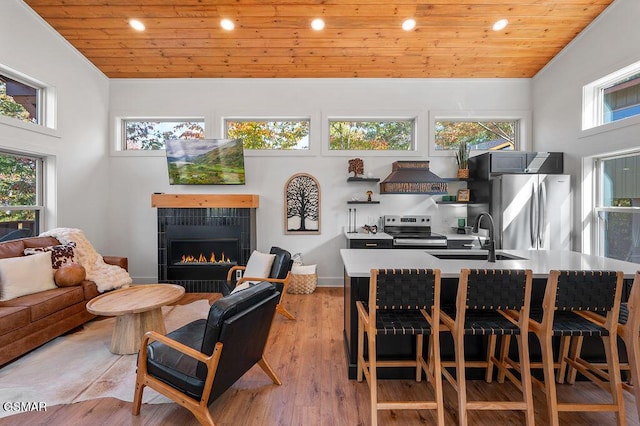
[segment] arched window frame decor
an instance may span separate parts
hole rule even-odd
[[[305,173],[297,173],[289,178],[284,187],[284,226],[285,234],[300,235],[320,234],[320,220],[321,212],[320,185],[316,178],[309,174]],[[305,225],[297,229],[292,228],[297,224],[291,221],[300,216],[298,212],[301,203],[310,206],[304,210],[309,213],[309,221],[302,222],[304,218],[299,221]]]

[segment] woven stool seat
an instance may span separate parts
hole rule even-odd
[[[464,329],[464,335],[516,335],[520,334],[520,328],[498,311],[469,311],[465,314]],[[455,320],[455,310],[443,309],[444,312]]]

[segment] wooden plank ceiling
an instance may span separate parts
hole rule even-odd
[[[273,1],[253,0],[23,0],[38,14],[110,78],[176,78],[181,77],[226,78],[503,78],[532,77],[614,0],[277,0]],[[136,32],[127,24],[132,17],[141,21],[147,26],[144,32]],[[402,20],[414,17],[418,26],[409,32],[401,30]],[[309,24],[316,17],[324,18],[326,25],[323,31],[314,31]],[[504,18],[510,22],[506,29],[496,32],[491,29],[494,22]],[[234,31],[225,31],[219,26],[222,18],[231,19],[235,24]]]

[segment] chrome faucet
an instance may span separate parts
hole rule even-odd
[[[483,217],[487,217],[490,220],[489,235],[488,239],[482,247],[484,249],[488,249],[488,257],[486,261],[496,263],[495,241],[494,237],[495,227],[494,221],[490,213],[486,212],[481,212],[475,219],[475,221],[472,230],[473,233],[477,233],[479,229],[480,224]]]

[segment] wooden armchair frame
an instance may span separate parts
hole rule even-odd
[[[216,343],[214,350],[211,356],[204,354],[154,331],[145,333],[138,358],[137,375],[132,411],[134,416],[139,415],[141,406],[144,387],[147,386],[166,396],[190,411],[202,425],[215,425],[210,413],[208,406],[209,397],[211,392],[223,347],[221,342]],[[197,400],[148,374],[147,365],[147,346],[152,341],[158,341],[180,352],[205,364],[207,369],[207,375],[202,396]],[[281,385],[281,382],[263,356],[257,363],[276,385]]]
[[[243,276],[236,281],[236,287],[241,284],[248,281],[266,281],[272,283],[279,283],[283,285],[283,289],[278,303],[276,307],[276,312],[291,320],[295,320],[295,316],[288,311],[284,306],[283,303],[291,277],[291,272],[289,271],[284,279],[273,278],[253,277],[247,277]],[[227,276],[227,281],[232,283],[236,271],[245,271],[247,266],[237,265],[229,269]]]

